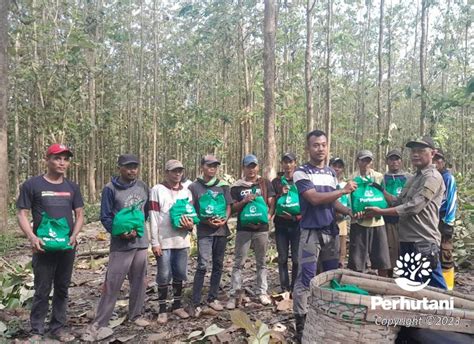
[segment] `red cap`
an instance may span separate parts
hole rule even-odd
[[[50,146],[49,147],[47,151],[47,156],[53,155],[57,155],[63,153],[67,153],[71,156],[73,156],[73,154],[72,152],[66,145],[62,144],[55,143]]]

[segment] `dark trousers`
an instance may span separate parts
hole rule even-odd
[[[205,276],[207,271],[212,264],[212,269],[210,281],[210,286],[207,301],[211,302],[217,299],[223,268],[223,263],[227,241],[227,237],[223,236],[207,236],[198,238],[198,259],[196,272],[194,277],[192,301],[194,306],[198,306],[201,302],[201,295]]]
[[[49,327],[50,331],[54,332],[66,325],[67,316],[66,315],[68,299],[68,289],[70,284],[75,256],[75,250],[62,251],[33,254],[32,264],[34,275],[34,285],[35,291],[30,316],[30,322],[33,333],[44,334],[45,330],[45,319],[47,315],[49,306],[49,297],[52,286],[54,290],[52,301],[52,309]]]
[[[275,237],[278,256],[278,264],[280,284],[282,291],[292,291],[298,272],[298,249],[300,237],[300,231],[298,223],[290,226],[284,225],[275,225]],[[290,283],[288,267],[288,261],[291,246],[292,271],[291,274],[291,283]]]

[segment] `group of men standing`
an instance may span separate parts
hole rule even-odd
[[[178,160],[166,161],[164,180],[150,189],[138,178],[140,162],[134,154],[123,154],[118,159],[118,176],[112,178],[102,191],[100,220],[111,236],[109,262],[95,318],[84,335],[86,340],[99,340],[112,334],[108,326],[124,280],[128,278],[130,285],[128,319],[142,328],[151,323],[143,313],[147,283],[148,248],[150,244],[157,262],[158,310],[158,323],[166,324],[170,313],[182,319],[216,314],[225,308],[232,309],[241,306],[244,295],[242,272],[250,247],[255,251],[256,273],[255,294],[263,305],[269,305],[266,260],[270,223],[274,221],[281,291],[292,292],[296,328],[296,340],[301,341],[306,316],[310,281],[319,272],[345,266],[347,236],[349,236],[348,269],[365,272],[368,264],[382,276],[391,276],[397,257],[406,252],[419,252],[431,257],[433,272],[431,285],[446,289],[444,274],[450,288],[453,283],[452,236],[456,205],[456,188],[454,179],[447,169],[443,152],[435,149],[433,141],[428,137],[408,142],[405,146],[411,149],[411,162],[416,171],[413,176],[402,171],[402,153],[394,149],[385,156],[389,171],[384,175],[371,169],[374,154],[364,149],[355,156],[358,170],[347,182],[343,178],[345,163],[341,158],[334,158],[326,165],[328,156],[327,137],[323,131],[315,130],[307,134],[305,147],[310,160],[299,167],[294,153],[285,153],[281,159],[282,172],[272,182],[259,175],[259,161],[255,155],[249,154],[242,161],[243,177],[231,185],[218,177],[219,160],[213,155],[205,155],[201,161],[201,175],[193,182],[184,180],[184,165]],[[40,339],[44,334],[50,291],[54,287],[51,317],[49,328],[51,336],[65,342],[73,340],[74,336],[66,330],[66,307],[78,235],[84,220],[83,202],[78,185],[64,177],[73,154],[66,145],[54,144],[48,148],[46,155],[47,173],[30,179],[22,185],[17,203],[19,224],[32,245],[35,293],[30,318],[33,335]],[[390,206],[386,208],[371,207],[353,214],[349,197],[357,188],[356,177],[369,178],[372,184],[382,191]],[[233,213],[237,216],[237,224],[230,296],[226,305],[221,304],[218,297],[229,230],[228,220]],[[66,218],[70,249],[48,251],[37,229],[44,227],[44,218]],[[187,272],[191,233],[196,226],[198,258],[190,305],[185,308],[182,302],[184,283],[187,279]],[[116,219],[125,211],[138,213],[139,224],[120,234],[115,234]],[[210,287],[204,303],[202,297],[205,274],[211,269]],[[176,215],[177,203],[183,203],[188,212]],[[150,241],[143,229],[147,219],[150,223]],[[291,192],[296,194],[298,212],[292,203]],[[33,214],[33,227],[28,220],[28,210]],[[290,254],[292,262],[291,279],[288,267]]]

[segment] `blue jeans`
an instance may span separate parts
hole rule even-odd
[[[437,267],[432,271],[431,276],[431,280],[429,284],[428,285],[430,286],[447,290],[447,286],[443,276],[442,271],[441,262],[438,261]],[[400,255],[402,256],[406,254],[404,253],[411,253],[416,251],[415,248],[415,243],[413,242],[400,242]]]
[[[198,257],[196,273],[194,277],[192,301],[194,306],[198,306],[201,302],[201,296],[205,275],[212,262],[212,271],[210,281],[210,285],[207,302],[211,302],[217,299],[223,268],[223,263],[227,241],[227,237],[223,236],[207,236],[198,238]]]
[[[290,225],[275,225],[275,237],[278,256],[278,265],[281,291],[288,291],[292,290],[295,282],[298,270],[298,250],[300,234],[300,230],[298,224],[297,223]],[[288,262],[290,247],[291,245],[291,256],[292,264],[291,283],[290,282],[288,268]]]
[[[182,282],[187,280],[187,270],[188,252],[188,248],[183,248],[181,249],[163,249],[161,256],[157,257],[157,273],[156,280],[158,285],[161,286],[167,285],[171,282],[171,278],[175,282]]]

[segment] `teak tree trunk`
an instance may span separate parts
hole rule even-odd
[[[276,152],[275,129],[275,47],[276,25],[276,17],[275,0],[266,0],[264,14],[264,53],[263,57],[264,71],[264,164],[264,174],[266,178],[271,179],[276,176]]]

